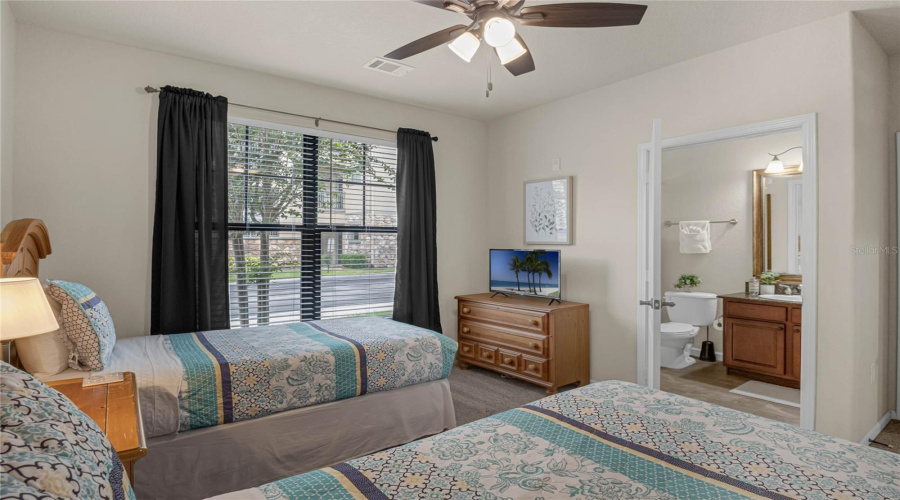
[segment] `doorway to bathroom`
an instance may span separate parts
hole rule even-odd
[[[815,114],[668,139],[661,139],[661,123],[654,121],[653,140],[640,146],[638,309],[638,382],[651,387],[809,428],[814,428],[815,394],[815,244],[803,244],[816,241],[816,189]]]

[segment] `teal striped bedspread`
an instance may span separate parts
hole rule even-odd
[[[183,381],[178,394],[179,414],[179,429],[183,431],[257,418],[283,411],[319,404],[441,379],[449,376],[457,348],[456,342],[436,332],[378,317],[358,317],[249,328],[168,335],[166,342],[183,367]]]
[[[798,427],[628,383],[608,381],[569,391],[418,441],[326,468],[215,498],[219,500],[394,499],[556,499],[573,498],[634,499],[735,499],[739,498],[804,499],[900,499],[900,455],[863,446]]]

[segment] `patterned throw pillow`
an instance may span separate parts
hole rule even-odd
[[[0,448],[0,490],[3,498],[29,499],[44,498],[110,499],[135,499],[126,473],[116,452],[97,424],[65,397],[30,376],[6,363],[0,362],[0,426],[3,438]]]
[[[72,368],[79,370],[102,370],[109,361],[112,353],[116,338],[114,325],[105,304],[93,291],[81,284],[63,281],[50,280],[48,289],[50,294],[62,307],[61,317],[65,331],[65,341],[70,353],[69,364]]]

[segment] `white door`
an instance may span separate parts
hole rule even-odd
[[[638,383],[659,390],[660,338],[661,307],[663,302],[661,287],[661,230],[662,226],[661,209],[661,161],[662,157],[661,140],[661,120],[653,120],[650,148],[641,148],[639,162],[639,231],[638,254],[639,263],[638,276]]]

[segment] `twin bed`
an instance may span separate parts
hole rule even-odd
[[[135,490],[140,498],[171,498],[171,491],[180,491],[180,498],[202,498],[213,492],[226,492],[256,484],[253,478],[275,479],[404,443],[455,427],[454,409],[447,380],[456,351],[455,342],[439,334],[382,318],[348,318],[254,328],[120,339],[115,346],[111,363],[99,373],[131,371],[136,374],[149,454],[135,465]],[[53,378],[73,378],[69,370]]]
[[[457,348],[453,340],[431,331],[378,317],[358,317],[241,329],[117,339],[109,362],[96,373],[71,369],[38,378],[45,381],[85,377],[97,373],[135,372],[149,454],[135,465],[134,486],[139,498],[169,499],[176,490],[179,498],[197,498],[237,490],[381,450],[456,427],[448,379]],[[47,229],[40,220],[13,221],[3,232],[3,277],[38,277],[40,260],[51,253]]]
[[[449,498],[456,499],[496,498],[713,499],[752,498],[793,499],[900,499],[900,455],[865,447],[813,431],[624,382],[607,381],[572,390],[396,448],[249,489],[219,496],[214,500],[399,499]]]

